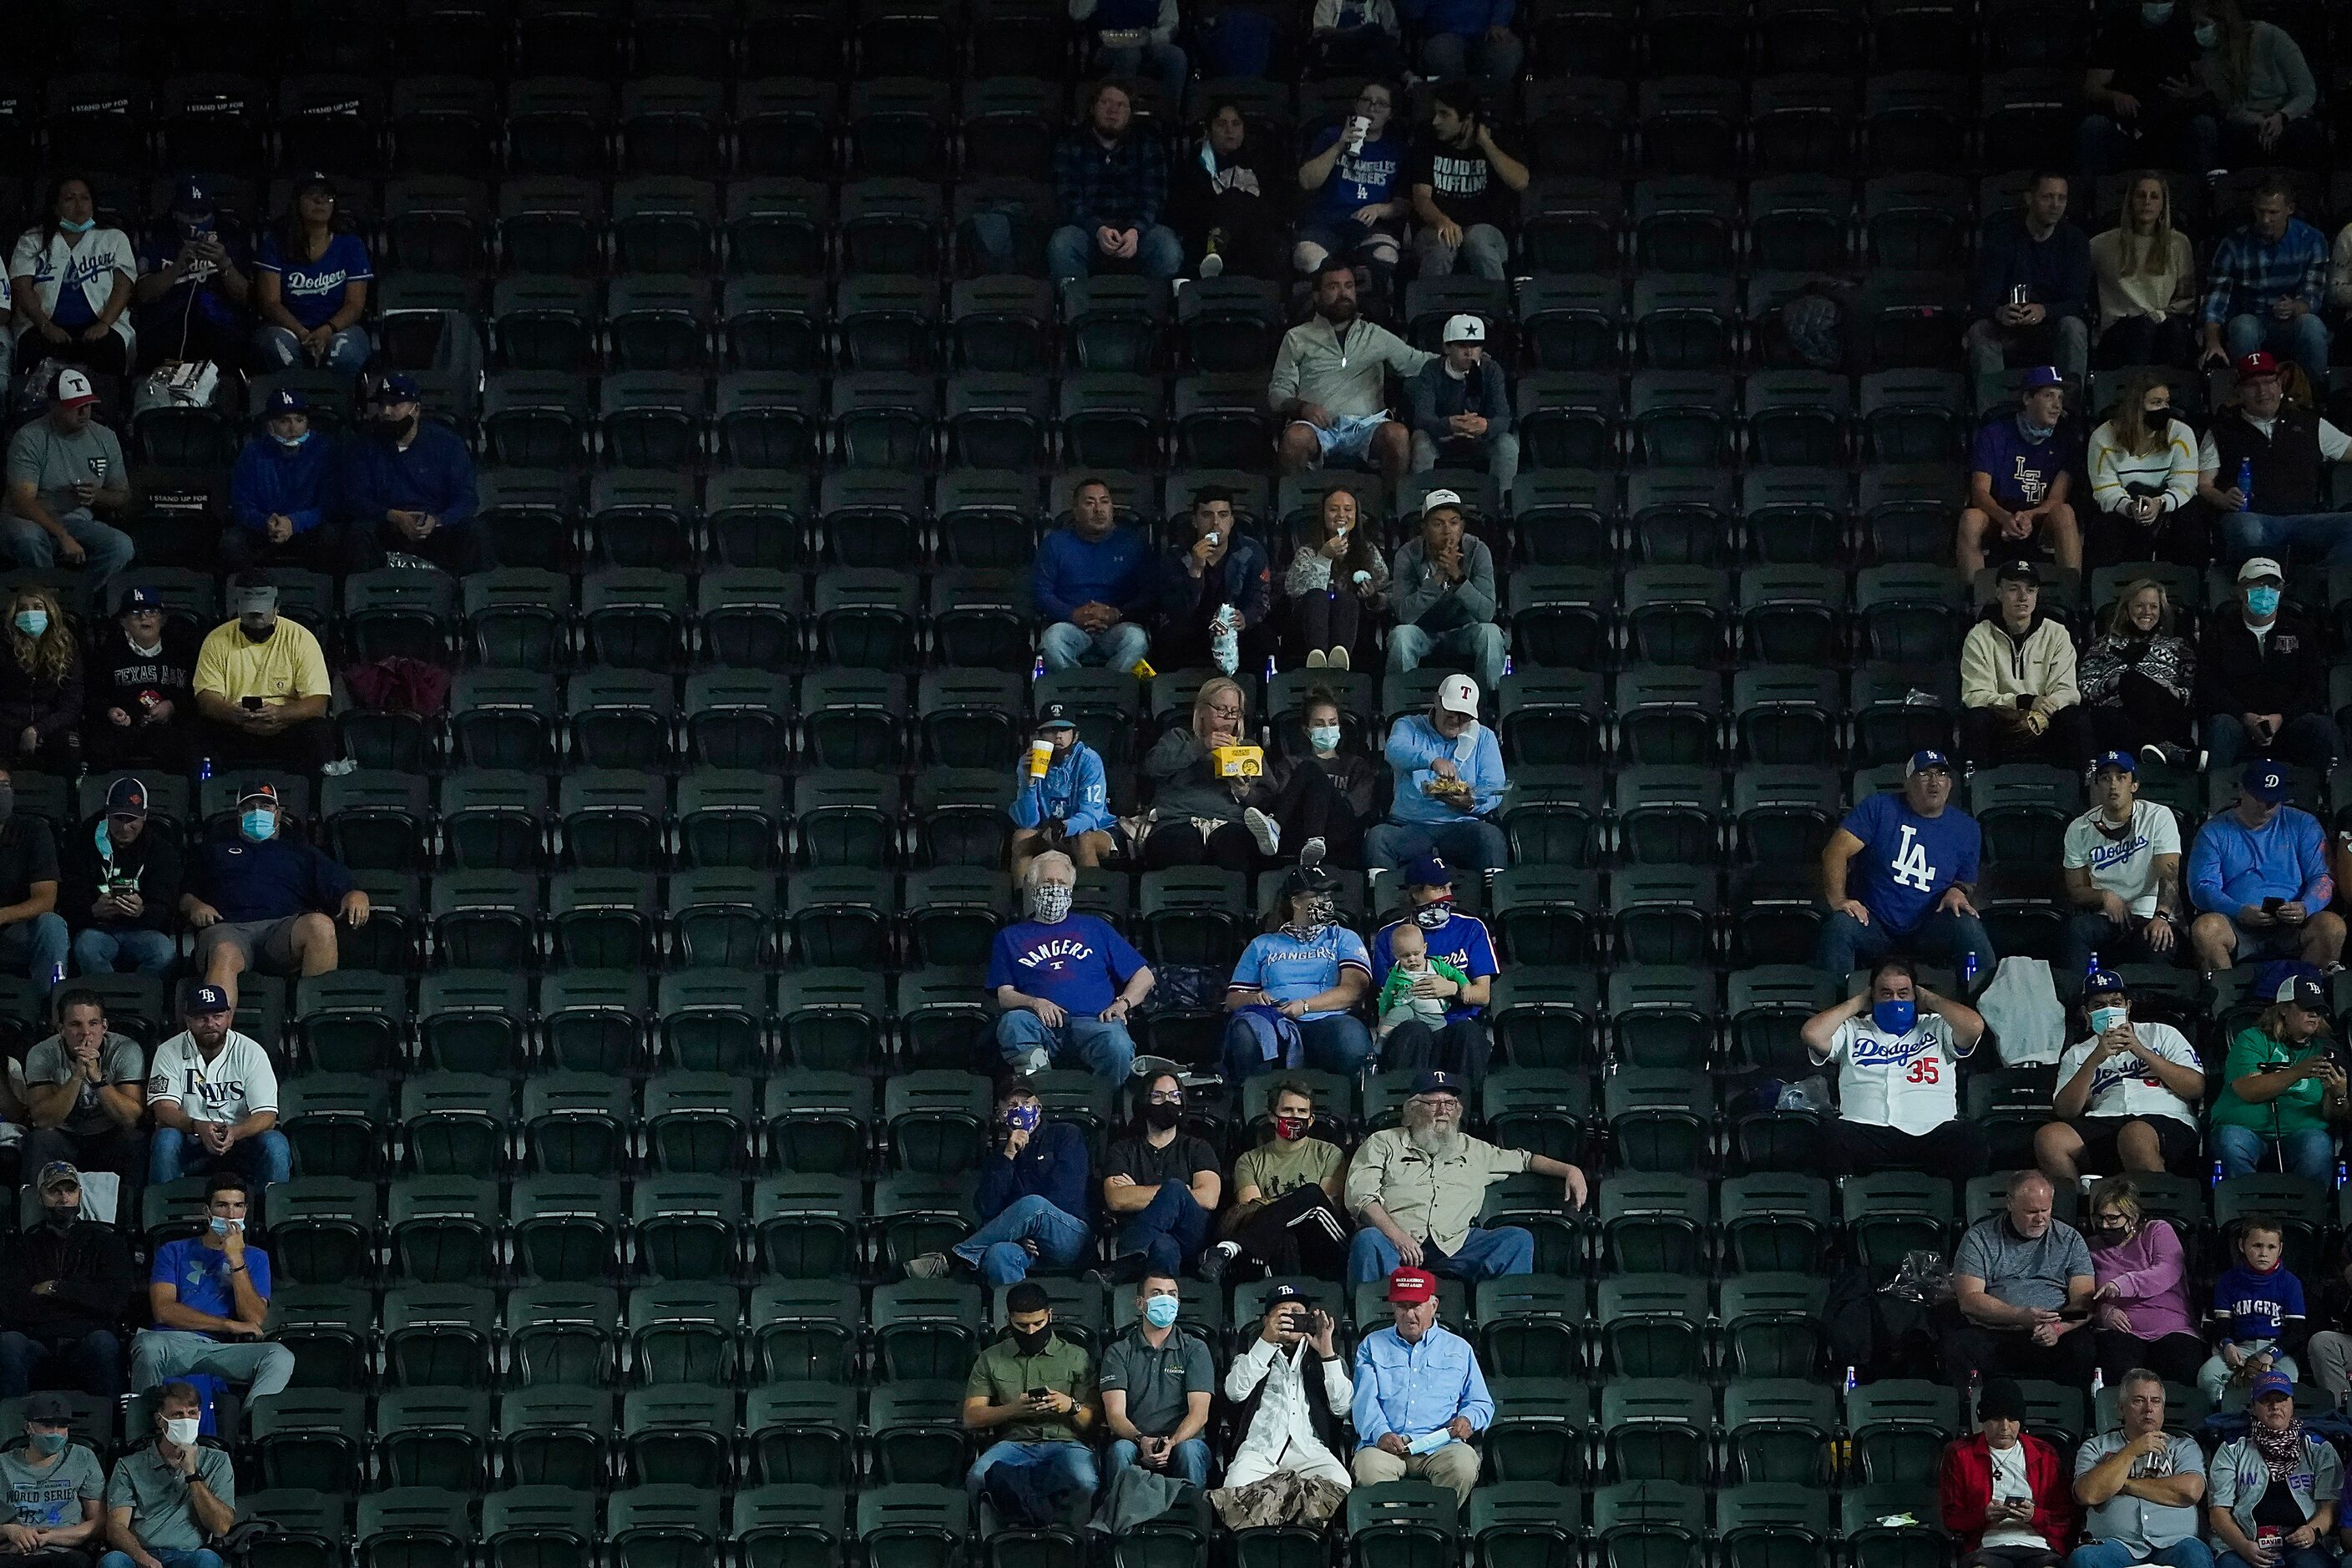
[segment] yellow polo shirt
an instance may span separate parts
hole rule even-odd
[[[194,687],[198,693],[212,691],[237,702],[248,696],[259,696],[267,706],[276,707],[296,699],[331,695],[330,676],[319,641],[309,629],[281,616],[270,637],[257,643],[247,640],[234,619],[215,628],[203,641],[195,667]]]

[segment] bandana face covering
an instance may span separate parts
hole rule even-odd
[[[1032,890],[1030,901],[1034,918],[1043,924],[1059,924],[1068,914],[1073,903],[1073,889],[1068,885],[1057,883],[1042,883]]]
[[[1451,915],[1451,899],[1445,899],[1417,907],[1413,912],[1413,920],[1416,926],[1424,931],[1434,931],[1449,922]]]

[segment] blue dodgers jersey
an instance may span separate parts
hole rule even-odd
[[[1864,847],[1850,863],[1848,891],[1895,935],[1915,931],[1946,889],[1955,882],[1974,882],[1978,873],[1981,837],[1976,819],[1949,804],[1938,816],[1928,819],[1911,810],[1900,794],[1887,791],[1864,801],[1849,812],[1840,826],[1861,840]]]
[[[1261,990],[1277,1003],[1311,996],[1335,986],[1342,965],[1352,964],[1370,973],[1370,958],[1361,938],[1352,930],[1334,923],[1320,930],[1312,939],[1302,941],[1278,930],[1253,939],[1234,969],[1231,984],[1237,988]],[[1336,1009],[1304,1014],[1306,1021],[1334,1016]]]
[[[1122,984],[1146,964],[1140,954],[1108,923],[1097,916],[1074,914],[1053,925],[1024,920],[1001,931],[995,939],[985,984],[992,990],[1008,984],[1025,994],[1049,999],[1075,1017],[1092,1018],[1109,1006]]]

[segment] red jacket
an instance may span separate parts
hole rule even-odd
[[[1939,1474],[1943,1524],[1965,1554],[1980,1545],[1991,1491],[1992,1473],[1987,1443],[1981,1433],[1954,1441],[1945,1451]],[[2066,1552],[2075,1528],[2075,1504],[2059,1457],[2049,1442],[2028,1434],[2019,1438],[2025,1454],[2026,1476],[2036,1507],[2027,1527],[2045,1539],[2052,1552]]]

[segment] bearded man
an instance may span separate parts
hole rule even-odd
[[[1463,1132],[1464,1104],[1454,1075],[1432,1070],[1416,1079],[1400,1127],[1374,1132],[1361,1142],[1349,1170],[1345,1190],[1346,1207],[1364,1224],[1350,1246],[1348,1278],[1351,1285],[1387,1278],[1402,1265],[1470,1282],[1533,1271],[1533,1237],[1521,1226],[1476,1226],[1486,1187],[1521,1171],[1561,1179],[1569,1208],[1581,1208],[1587,1198],[1587,1177],[1578,1166],[1522,1150],[1504,1149]]]

